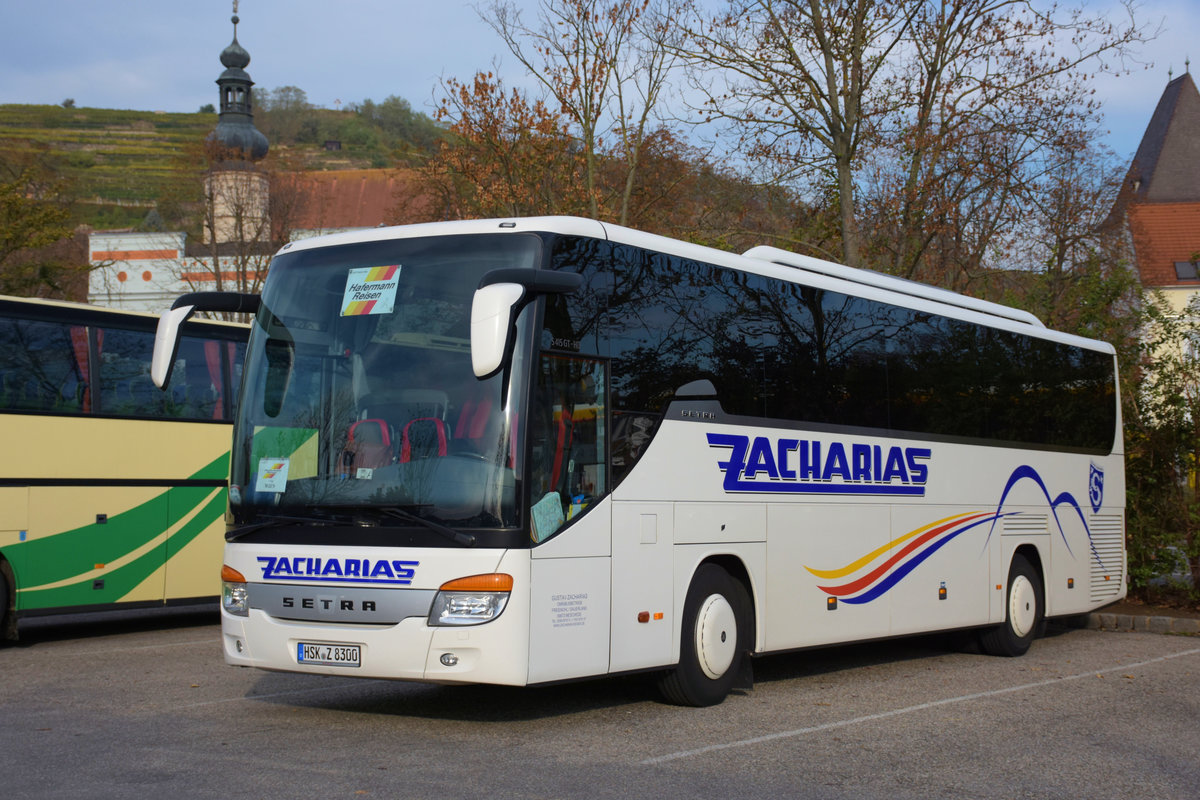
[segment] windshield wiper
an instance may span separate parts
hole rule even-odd
[[[250,523],[226,532],[226,541],[234,541],[256,531],[268,528],[279,527],[288,524],[299,524],[311,526],[327,526],[348,524],[348,520],[338,518],[330,516],[318,517],[277,515],[258,515],[258,521]]]
[[[475,546],[476,539],[474,535],[453,529],[442,524],[397,507],[390,506],[371,509],[386,515],[421,525],[458,544],[465,547]]]

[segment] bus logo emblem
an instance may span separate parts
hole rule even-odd
[[[1088,493],[1091,506],[1094,513],[1099,513],[1103,502],[1104,478],[1103,470],[1099,468],[1096,464],[1092,463],[1090,467],[1089,488]]]

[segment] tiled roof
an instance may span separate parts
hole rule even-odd
[[[1182,281],[1176,277],[1175,263],[1195,261],[1200,254],[1200,202],[1163,202],[1159,203],[1133,203],[1127,209],[1129,225],[1136,253],[1138,269],[1143,285],[1155,287],[1180,286],[1200,286],[1198,280]]]
[[[1137,150],[1127,180],[1135,202],[1175,202],[1200,201],[1200,94],[1190,74],[1186,73],[1168,84],[1153,114]]]
[[[295,173],[298,203],[289,227],[298,230],[326,230],[387,225],[400,221],[397,209],[403,199],[415,199],[419,202],[419,186],[416,173],[406,170],[382,169],[350,170]]]

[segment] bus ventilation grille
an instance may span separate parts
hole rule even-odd
[[[1002,535],[1009,535],[1024,534],[1031,535],[1046,534],[1048,530],[1048,516],[1043,514],[1020,513],[1015,515],[1004,518],[1002,524]]]
[[[1123,584],[1123,530],[1122,517],[1118,515],[1092,516],[1090,526],[1094,553],[1089,554],[1091,563],[1090,600],[1094,603],[1119,595]]]

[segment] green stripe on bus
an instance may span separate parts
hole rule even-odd
[[[116,601],[131,591],[164,565],[166,552],[176,554],[201,533],[224,516],[227,492],[209,487],[174,487],[129,510],[112,516],[103,524],[93,524],[16,544],[5,550],[17,579],[17,608],[21,610]],[[227,452],[193,475],[189,479],[223,479],[228,473],[228,456]],[[143,548],[149,549],[117,568],[97,570],[95,564],[110,564],[129,557]],[[195,515],[164,541],[153,544],[154,540],[196,511]],[[95,579],[104,579],[102,597],[93,585]]]

